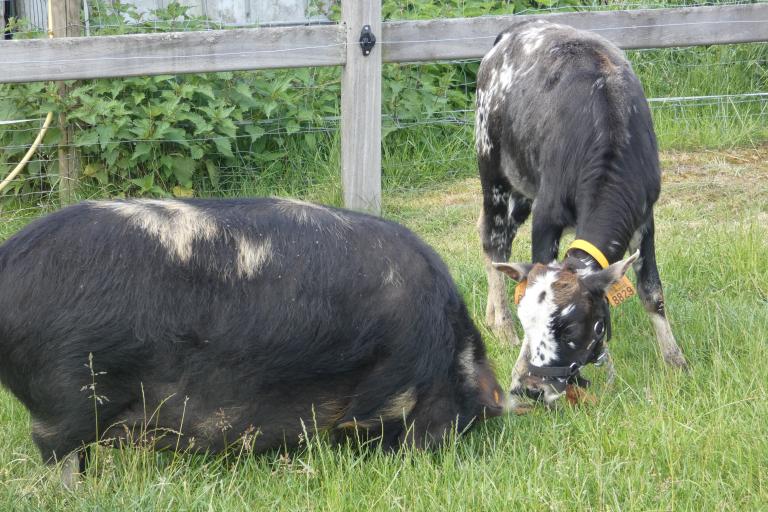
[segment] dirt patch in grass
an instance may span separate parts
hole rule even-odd
[[[756,148],[727,150],[703,150],[696,152],[669,151],[661,153],[663,175],[662,196],[659,203],[660,207],[676,207],[683,204],[703,206],[719,204],[732,208],[743,206],[759,218],[765,219],[768,214],[768,144]],[[475,177],[446,184],[442,183],[428,189],[393,195],[386,199],[388,206],[396,211],[412,204],[412,194],[419,194],[419,208],[471,207],[476,206],[479,212],[481,194],[479,180]]]

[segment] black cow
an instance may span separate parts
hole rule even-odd
[[[478,75],[476,123],[476,145],[483,196],[483,208],[478,225],[486,258],[489,287],[486,321],[499,333],[517,344],[503,278],[494,266],[518,282],[527,279],[527,290],[517,310],[526,335],[513,377],[513,392],[543,395],[550,402],[562,393],[566,381],[577,377],[578,367],[599,357],[610,320],[604,297],[606,289],[622,278],[631,263],[637,275],[640,298],[651,317],[665,362],[682,367],[686,362],[676,343],[665,314],[663,294],[655,260],[653,206],[660,192],[660,166],[650,112],[640,83],[621,51],[607,40],[592,33],[539,20],[518,22],[501,33],[481,64]],[[533,213],[532,237],[532,260],[538,266],[494,263],[507,261],[516,230]],[[585,241],[598,250],[570,249],[558,264],[560,236],[565,228],[575,228],[576,239]],[[627,250],[640,253],[621,261]]]
[[[447,270],[437,254],[404,227],[368,215],[283,199],[134,201],[83,202],[37,220],[0,246],[0,379],[30,411],[33,437],[45,461],[67,460],[71,472],[84,469],[84,446],[98,438],[119,442],[149,439],[157,448],[218,451],[245,435],[255,451],[297,444],[303,429],[331,431],[335,436],[357,429],[379,438],[385,447],[438,445],[449,430],[463,431],[477,418],[502,414],[506,401],[486,359],[486,349]]]

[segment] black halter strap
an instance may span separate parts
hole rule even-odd
[[[567,366],[538,366],[533,364],[529,364],[528,369],[529,374],[535,376],[540,377],[546,380],[553,380],[563,383],[568,383],[578,379],[579,371],[586,365],[591,363],[600,364],[606,355],[605,350],[598,350],[604,341],[609,341],[611,337],[610,309],[606,298],[602,301],[606,328],[605,333],[601,338],[593,338],[587,347]]]

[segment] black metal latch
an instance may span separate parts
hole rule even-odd
[[[365,25],[362,29],[359,41],[364,56],[368,56],[375,45],[376,41],[375,35],[372,33],[370,25]]]

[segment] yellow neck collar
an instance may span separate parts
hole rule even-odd
[[[579,249],[585,252],[594,258],[603,269],[607,268],[609,266],[609,262],[605,256],[596,246],[585,240],[581,239],[576,239],[571,243],[566,252],[572,249]]]

